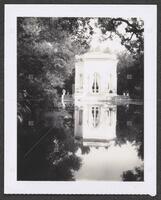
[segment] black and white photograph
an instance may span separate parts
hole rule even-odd
[[[144,101],[143,97],[144,87],[144,20],[137,18],[38,18],[26,17],[17,19],[17,108],[18,150],[17,148],[18,158],[17,162],[18,170],[17,180],[52,180],[56,181],[85,180],[96,180],[139,181],[144,181],[144,154],[143,113]]]
[[[151,43],[149,40],[149,54],[146,51],[145,35],[152,35],[146,23],[145,17],[133,13],[126,15],[117,13],[102,15],[95,14],[87,15],[50,15],[51,8],[48,15],[17,15],[14,23],[15,33],[14,47],[15,67],[12,76],[16,75],[15,80],[16,91],[14,95],[14,124],[16,131],[13,141],[15,154],[14,167],[15,171],[14,180],[19,183],[23,182],[28,184],[31,182],[35,184],[40,182],[44,184],[48,182],[58,184],[97,183],[112,183],[122,184],[122,182],[138,184],[143,184],[147,182],[145,168],[149,164],[145,164],[144,157],[154,157],[154,161],[149,165],[155,165],[155,153],[154,148],[155,133],[152,141],[147,124],[152,127],[155,123],[153,116],[155,110],[150,111],[150,106],[155,93],[155,79],[148,83],[150,87],[146,87],[146,81],[149,75],[155,73],[155,61],[150,61],[155,55],[155,50],[150,47]],[[147,71],[148,65],[154,65],[154,71]],[[151,145],[151,153],[148,152],[149,145]],[[154,51],[153,57],[147,56]],[[148,121],[152,118],[152,126]],[[12,64],[12,59],[7,63]],[[8,150],[10,145],[6,145]]]

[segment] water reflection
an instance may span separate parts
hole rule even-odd
[[[76,106],[75,111],[75,138],[80,140],[82,142],[83,146],[106,146],[108,141],[116,138],[116,122],[117,110],[116,105],[90,104],[83,104],[85,105]]]
[[[94,147],[90,147],[90,151],[89,154],[84,154],[83,156],[79,150],[77,152],[77,156],[81,157],[83,163],[81,167],[78,171],[75,172],[75,176],[76,180],[106,180],[121,181],[122,179],[122,174],[128,170],[132,170],[136,166],[140,166],[142,165],[142,161],[138,158],[137,153],[135,148],[132,144],[128,142],[120,147],[121,146],[115,146],[113,141],[112,143],[108,144],[109,145],[108,149],[103,147],[96,148]]]
[[[143,181],[143,171],[144,165],[143,160],[144,156],[143,151],[144,147],[143,126],[143,106],[133,105],[126,105],[118,106],[113,104],[101,103],[88,103],[82,104],[80,103],[74,106],[67,104],[65,109],[56,109],[52,111],[44,111],[40,117],[38,125],[28,127],[27,125],[18,128],[18,180],[45,180],[62,181],[81,180],[132,181]],[[26,155],[26,152],[39,141],[41,141]]]
[[[143,131],[142,127],[143,121],[143,114],[139,107],[133,105],[123,106],[118,106],[110,104],[84,104],[82,105],[77,105],[75,109],[75,127],[74,132],[76,140],[80,144],[80,148],[75,154],[82,159],[82,164],[79,170],[74,172],[76,173],[74,175],[76,180],[96,180],[133,181],[143,181],[143,156],[139,156],[143,151],[142,147],[143,141]]]

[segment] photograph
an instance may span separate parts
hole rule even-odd
[[[69,5],[47,5],[26,5],[19,4],[15,5],[5,5],[5,89],[4,174],[4,194],[79,194],[131,194],[148,194],[154,196],[156,192],[156,132],[157,128],[156,118],[157,42],[157,7],[153,5]]]
[[[65,181],[77,180],[136,181],[144,181],[144,135],[143,131],[144,85],[144,21],[139,18],[64,18],[17,17],[17,154],[18,158],[17,163],[18,168],[17,175],[17,180],[42,180]]]

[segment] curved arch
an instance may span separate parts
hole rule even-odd
[[[93,76],[92,90],[92,93],[99,93],[100,91],[100,77],[99,73],[95,72]]]

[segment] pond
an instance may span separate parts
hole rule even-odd
[[[144,181],[144,156],[143,152],[144,146],[143,123],[143,105],[132,105],[134,104],[119,105],[107,103],[93,103],[87,102],[82,104],[80,103],[74,106],[67,104],[64,109],[55,109],[51,111],[43,111],[37,122],[35,122],[34,126],[26,126],[24,134],[24,127],[19,128],[18,133],[18,180],[41,180],[64,181],[90,180],[115,181]]]

